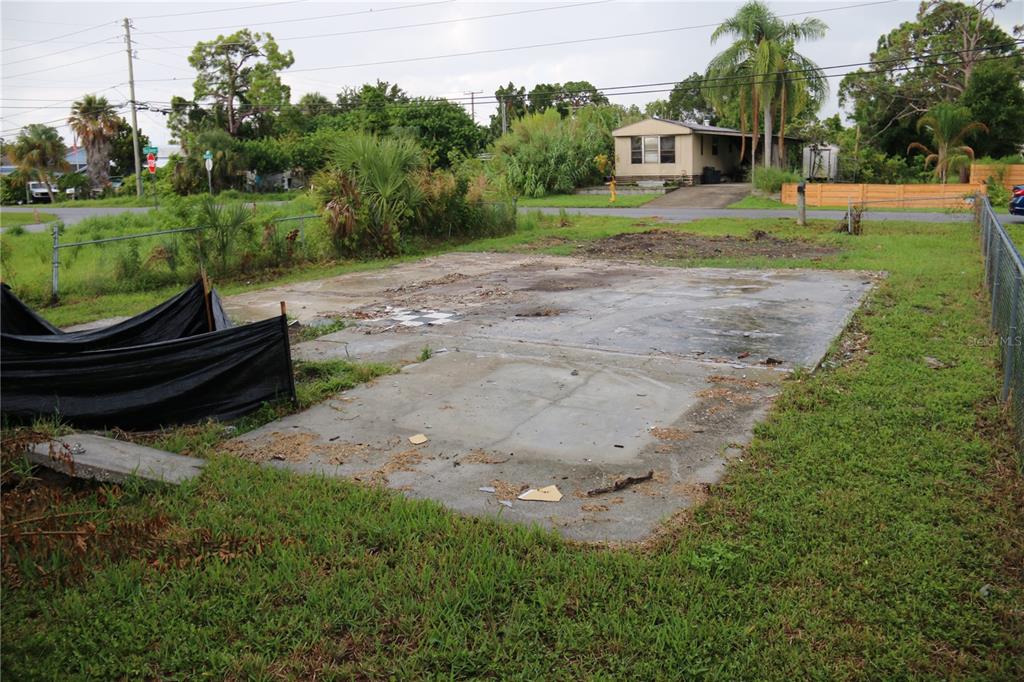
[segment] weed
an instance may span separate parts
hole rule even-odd
[[[424,362],[430,359],[433,355],[432,349],[428,346],[424,346],[419,356],[419,361]]]

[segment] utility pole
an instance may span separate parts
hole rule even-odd
[[[132,130],[133,146],[133,151],[137,196],[141,198],[143,193],[143,186],[141,176],[141,168],[139,146],[136,101],[134,80],[132,42],[130,31],[131,26],[129,18],[125,18],[123,23],[124,27],[128,60],[128,67]]]
[[[475,115],[475,94],[482,94],[483,91],[469,91],[462,93],[470,96],[471,100],[471,117],[475,125],[476,122]]]
[[[503,135],[507,133],[507,111],[506,102],[504,98],[499,99],[500,106],[502,127],[502,133]]]

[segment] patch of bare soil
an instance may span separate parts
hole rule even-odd
[[[495,495],[500,500],[515,500],[517,496],[530,487],[526,484],[514,484],[501,480],[496,479],[490,482],[491,487],[495,488]]]
[[[730,384],[747,388],[758,388],[765,385],[754,380],[741,377],[737,377],[721,375],[712,375],[706,378],[706,382],[717,384]]]
[[[779,238],[758,230],[749,237],[725,236],[708,236],[663,229],[654,229],[643,232],[620,234],[586,243],[577,249],[577,254],[600,258],[638,260],[673,260],[760,256],[770,258],[807,258],[816,259],[839,252],[838,248],[816,244],[803,240]]]
[[[397,293],[403,293],[420,290],[436,286],[444,285],[467,279],[467,275],[457,272],[453,272],[438,278],[412,283],[393,288],[384,289],[384,293],[392,294]]]
[[[365,455],[369,446],[359,443],[337,442],[322,442],[317,435],[310,433],[292,433],[272,432],[268,437],[257,440],[231,441],[223,445],[223,449],[244,459],[258,463],[273,460],[293,462],[302,462],[314,455],[324,457],[329,463],[338,465],[355,456]]]
[[[508,462],[512,455],[501,455],[490,453],[478,449],[472,451],[468,454],[459,460],[459,464],[502,464]]]
[[[652,427],[650,430],[651,435],[658,440],[669,441],[680,441],[688,439],[692,436],[692,432],[686,431],[672,427]]]
[[[416,448],[402,451],[391,455],[386,463],[380,468],[353,476],[355,480],[375,485],[386,485],[391,474],[400,471],[412,472],[423,459],[423,453]]]
[[[558,316],[561,311],[553,308],[541,308],[539,309],[532,310],[525,312],[517,313],[515,317],[545,317]]]

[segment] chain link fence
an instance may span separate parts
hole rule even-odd
[[[64,280],[71,279],[76,288],[95,293],[101,293],[119,279],[153,280],[149,283],[152,287],[188,281],[193,278],[191,273],[178,272],[179,264],[187,260],[190,242],[182,242],[180,237],[205,231],[206,227],[189,227],[128,234],[89,240],[62,241],[58,222],[51,225],[52,254],[50,266],[51,274],[51,301],[56,303],[64,287]],[[260,222],[253,228],[254,232],[263,225],[261,250],[267,251],[280,226],[294,230],[297,249],[304,247],[306,239],[306,222],[319,220],[319,216],[311,214],[273,219]],[[83,248],[118,243],[129,243],[128,250],[97,250],[89,254],[83,253]],[[142,273],[143,266],[155,266],[158,262],[162,267],[158,271]]]
[[[1024,296],[1021,291],[1024,278],[1024,260],[1008,234],[997,218],[987,198],[979,197],[976,204],[982,251],[985,261],[985,280],[991,301],[991,325],[998,335],[998,348],[1003,374],[1001,400],[1007,401],[1017,435],[1018,450],[1024,454],[1024,352],[1021,341],[1022,337],[1020,329],[1024,323]]]

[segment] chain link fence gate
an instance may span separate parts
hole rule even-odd
[[[1024,324],[1024,295],[1021,290],[1024,283],[1024,259],[995,214],[987,197],[979,196],[976,200],[976,214],[979,227],[982,252],[985,262],[985,282],[991,298],[991,325],[998,335],[998,348],[1003,375],[1001,397],[1003,401],[1009,400],[1009,408],[1015,429],[1019,454],[1024,452],[1024,352],[1021,329]]]

